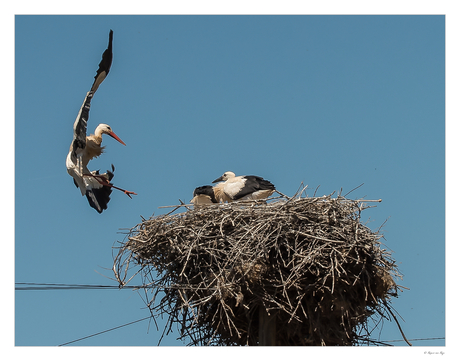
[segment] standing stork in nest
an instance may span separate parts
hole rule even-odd
[[[102,135],[107,134],[125,146],[125,144],[112,130],[110,126],[106,124],[99,124],[96,128],[94,134],[86,135],[91,100],[94,94],[100,85],[109,73],[112,62],[113,55],[112,51],[113,31],[110,29],[108,47],[104,52],[91,89],[86,96],[74,123],[73,132],[73,139],[66,160],[67,171],[73,178],[75,185],[80,188],[81,194],[86,196],[90,205],[99,213],[106,209],[109,201],[112,188],[122,191],[131,198],[131,194],[136,194],[136,193],[116,187],[110,182],[113,177],[114,168],[112,164],[112,170],[100,175],[98,171],[90,171],[87,167],[90,160],[101,155],[104,149],[101,145],[102,141]]]

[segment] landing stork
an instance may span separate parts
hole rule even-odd
[[[223,175],[212,182],[213,183],[224,181],[213,188],[220,187],[216,188],[223,193],[222,198],[227,197],[230,201],[241,200],[258,200],[268,198],[275,190],[275,186],[270,182],[258,176],[235,176],[234,172],[227,171]]]
[[[74,135],[66,161],[67,172],[73,177],[75,185],[80,189],[82,195],[86,195],[90,205],[99,213],[106,209],[113,188],[121,190],[131,198],[131,194],[137,194],[132,192],[116,187],[110,182],[113,177],[114,168],[112,164],[112,171],[102,174],[97,171],[90,171],[87,167],[89,161],[94,158],[102,154],[105,146],[101,146],[102,140],[102,134],[107,134],[125,146],[125,144],[112,130],[110,126],[106,124],[99,124],[96,128],[94,133],[87,137],[86,134],[91,100],[94,94],[100,85],[109,73],[113,58],[112,49],[113,31],[110,29],[108,47],[104,52],[91,89],[86,96],[74,123],[73,132]]]

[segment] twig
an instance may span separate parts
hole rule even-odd
[[[409,346],[413,346],[412,345],[408,340],[405,335],[397,319],[385,301],[384,304],[386,308],[392,316],[396,323],[399,329],[402,336],[406,342]]]

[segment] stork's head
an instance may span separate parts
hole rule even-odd
[[[227,171],[220,177],[212,182],[213,183],[219,182],[222,181],[227,181],[228,179],[235,178],[235,173],[231,172],[232,171]]]
[[[97,136],[101,136],[102,134],[106,134],[117,140],[119,142],[124,145],[126,145],[112,130],[110,126],[106,124],[99,124],[96,129],[95,131],[95,135]]]

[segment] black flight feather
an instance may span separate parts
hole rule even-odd
[[[275,190],[275,186],[269,181],[262,178],[262,177],[250,175],[251,176],[244,176],[244,179],[246,179],[244,186],[241,191],[234,195],[233,200],[237,200],[255,192],[262,190]]]
[[[202,186],[195,188],[195,189],[193,193],[194,198],[197,195],[208,195],[213,203],[218,203],[218,202],[215,197],[214,190],[213,192],[213,187],[209,185],[205,185],[207,186]]]
[[[113,32],[114,31],[110,30],[109,35],[109,43],[107,49],[103,52],[102,59],[99,64],[99,67],[96,74],[91,90],[96,91],[99,86],[109,73],[112,64],[113,54],[112,50]]]

